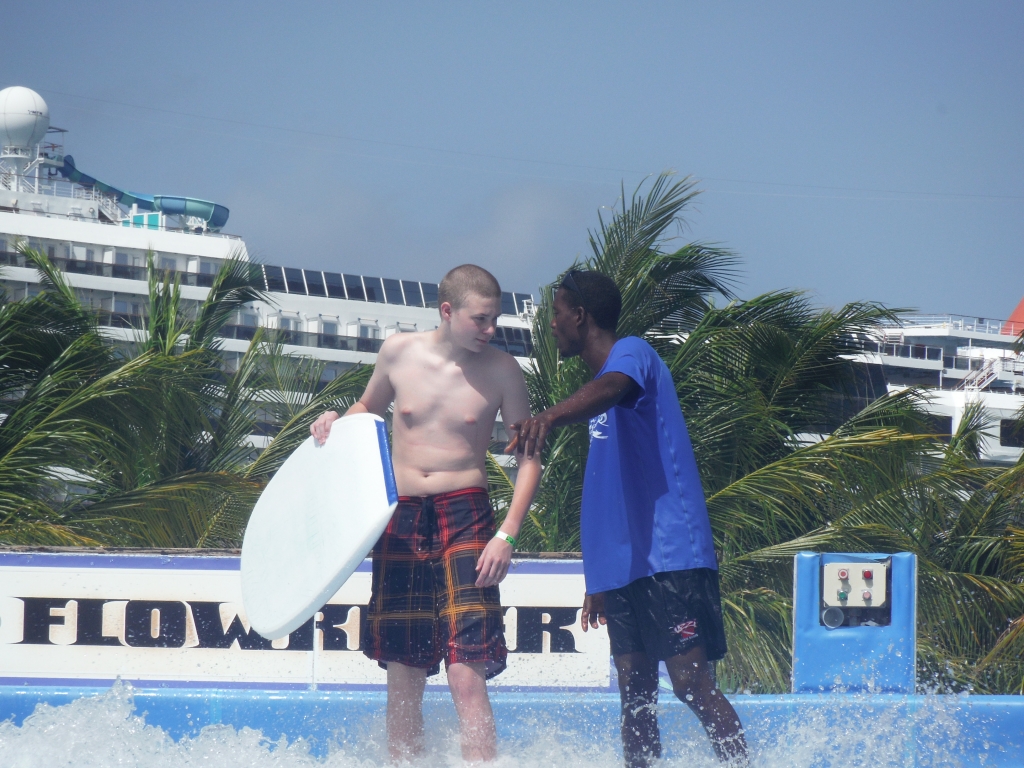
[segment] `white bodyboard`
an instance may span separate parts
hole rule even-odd
[[[284,637],[307,621],[336,593],[373,548],[391,518],[398,501],[385,421],[374,414],[358,414],[337,419],[332,425],[331,434],[321,447],[312,436],[299,446],[276,473],[259,498],[245,532],[241,557],[241,582],[244,607],[250,626],[264,637],[272,640]]]

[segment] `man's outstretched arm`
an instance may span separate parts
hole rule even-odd
[[[530,460],[541,452],[547,435],[553,428],[587,420],[603,413],[639,390],[639,385],[628,375],[614,371],[605,374],[585,384],[567,399],[530,418],[525,419],[511,426],[516,434],[505,449],[506,453],[516,452]]]

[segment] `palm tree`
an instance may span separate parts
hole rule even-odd
[[[154,546],[236,545],[259,492],[284,458],[306,435],[312,415],[328,408],[345,408],[361,392],[370,371],[360,367],[322,384],[323,363],[283,355],[275,341],[259,332],[233,371],[225,370],[219,333],[238,308],[264,296],[255,265],[238,258],[229,260],[217,275],[206,299],[191,311],[182,302],[178,283],[159,279],[151,262],[146,326],[128,343],[116,343],[98,328],[96,315],[81,305],[75,293],[42,254],[23,248],[22,253],[43,275],[41,295],[21,302],[5,302],[0,310],[0,341],[4,339],[0,386],[6,413],[0,436],[0,540],[21,543],[93,543]],[[249,437],[268,420],[279,431],[267,449],[257,456]]]

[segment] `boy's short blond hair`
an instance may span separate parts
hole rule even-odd
[[[501,289],[497,280],[490,272],[474,264],[463,264],[450,270],[441,281],[438,288],[438,305],[448,302],[454,309],[459,309],[464,303],[470,293],[476,294],[482,297],[501,299]]]

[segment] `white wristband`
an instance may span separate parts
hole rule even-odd
[[[514,548],[516,543],[516,539],[512,536],[500,530],[498,530],[493,537],[503,540],[507,542]]]

